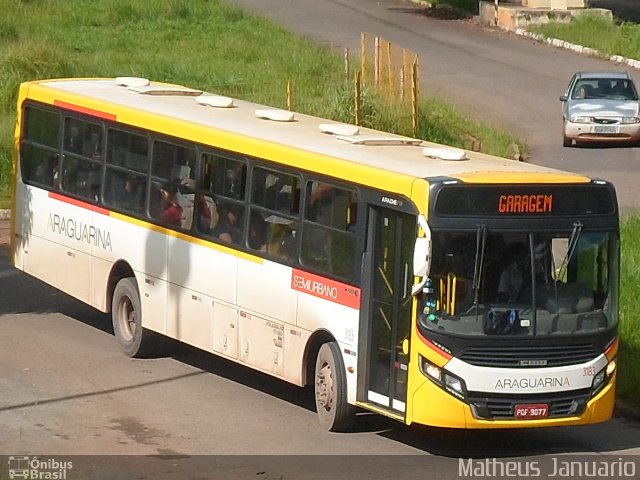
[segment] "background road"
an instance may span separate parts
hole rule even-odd
[[[340,48],[348,47],[353,52],[359,51],[360,32],[375,34],[417,53],[420,58],[423,91],[444,98],[474,118],[513,131],[531,146],[529,162],[569,170],[612,181],[617,188],[620,206],[624,209],[640,208],[640,195],[636,194],[640,179],[640,148],[604,148],[600,147],[562,148],[560,97],[574,72],[580,70],[625,69],[606,61],[588,57],[542,44],[510,33],[482,26],[470,21],[440,20],[425,16],[421,7],[405,0],[231,0],[236,4],[272,19],[287,29],[331,47]],[[630,71],[636,81],[640,86],[640,73]]]

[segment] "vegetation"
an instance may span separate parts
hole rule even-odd
[[[627,58],[640,59],[640,25],[633,23],[618,23],[604,16],[590,13],[586,13],[577,17],[570,23],[553,22],[530,29],[535,32],[550,38],[557,38],[571,43],[593,48],[608,57],[615,55],[619,55]]]
[[[622,219],[621,226],[621,275],[620,298],[620,348],[618,358],[618,395],[636,404],[640,404],[640,369],[637,362],[640,357],[640,319],[638,315],[640,308],[640,216],[627,216]]]

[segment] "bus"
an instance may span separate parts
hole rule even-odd
[[[582,425],[606,421],[612,414],[615,393],[619,275],[619,221],[615,189],[606,181],[243,101],[187,87],[135,77],[37,80],[20,85],[14,145],[15,183],[12,256],[15,267],[112,316],[114,338],[127,356],[153,356],[163,335],[302,387],[313,386],[320,425],[331,431],[348,431],[364,409],[408,424],[473,429]]]

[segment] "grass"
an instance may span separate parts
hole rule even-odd
[[[286,107],[286,85],[291,80],[296,90],[296,110],[332,119],[353,122],[352,94],[344,86],[342,53],[319,47],[311,41],[293,36],[269,21],[217,0],[195,0],[188,2],[173,0],[68,0],[61,2],[50,0],[22,0],[3,3],[3,14],[0,18],[0,208],[8,204],[12,140],[17,90],[20,82],[42,78],[96,76],[139,76],[192,87],[280,107]],[[431,141],[467,147],[470,136],[480,138],[483,151],[504,156],[516,139],[506,132],[489,128],[465,118],[450,107],[434,99],[422,99],[420,109],[423,113],[420,136]],[[364,107],[366,111],[364,125],[411,136],[411,121],[408,115],[369,94]]]
[[[619,368],[618,375],[618,395],[639,406],[640,403],[640,370],[638,366],[638,360],[640,356],[640,319],[637,314],[640,309],[640,216],[627,216],[621,220],[621,275],[620,298],[620,347],[618,359]]]
[[[557,38],[572,43],[592,48],[597,50],[608,57],[615,55],[619,55],[627,58],[640,59],[640,25],[632,23],[619,23],[604,16],[590,13],[586,13],[577,17],[570,23],[553,22],[530,29],[535,32],[550,38]]]

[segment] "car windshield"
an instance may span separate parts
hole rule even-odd
[[[618,78],[586,78],[576,81],[571,94],[571,99],[586,99],[629,100],[638,101],[638,96],[635,86],[630,79]]]
[[[616,235],[605,233],[583,232],[581,223],[577,223],[572,231],[561,235],[526,233],[494,233],[480,227],[477,232],[461,233],[434,233],[431,278],[433,293],[425,298],[419,321],[420,328],[458,335],[559,335],[588,334],[607,329],[617,322],[614,300],[617,296],[617,272],[618,241]]]

